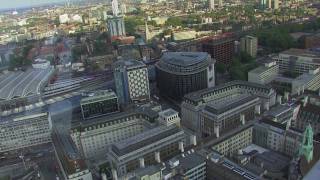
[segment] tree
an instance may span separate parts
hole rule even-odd
[[[216,65],[216,71],[221,74],[224,74],[226,72],[226,68],[225,64],[221,63],[216,63],[215,67]]]
[[[125,25],[126,31],[129,35],[135,35],[136,33],[136,27],[140,25],[144,25],[144,20],[143,18],[135,17],[127,17],[127,19],[126,17],[124,21]]]
[[[240,66],[232,66],[229,71],[230,71],[231,78],[234,80],[245,80],[247,79],[246,76],[244,69]]]
[[[240,52],[240,61],[243,63],[250,63],[254,61],[254,58],[246,52],[245,51],[241,51],[243,52]]]
[[[182,20],[178,17],[169,17],[165,23],[165,25],[170,26],[175,26],[173,27],[182,26],[183,25]]]

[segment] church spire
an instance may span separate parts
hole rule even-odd
[[[303,135],[303,140],[300,146],[299,152],[299,156],[305,156],[305,157],[308,162],[309,163],[313,158],[313,131],[311,125],[309,124],[306,128]]]

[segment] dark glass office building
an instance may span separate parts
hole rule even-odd
[[[213,87],[215,84],[214,69],[214,61],[208,53],[202,52],[167,52],[162,55],[159,62],[156,65],[156,73],[157,85],[161,95],[167,96],[177,100],[181,100],[185,94],[210,87]]]
[[[89,95],[89,96],[82,99],[80,103],[83,117],[83,119],[88,119],[90,118],[99,116],[116,112],[120,111],[119,110],[119,106],[118,99],[116,95],[113,91],[109,90],[104,90],[102,91],[98,91]]]

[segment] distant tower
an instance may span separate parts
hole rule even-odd
[[[112,5],[113,17],[108,18],[107,21],[107,25],[110,37],[111,37],[111,40],[113,40],[117,38],[117,37],[126,36],[124,21],[123,16],[119,15],[119,5],[117,0],[112,0]]]
[[[112,0],[112,11],[114,16],[118,16],[119,12],[119,5],[117,0]]]
[[[209,0],[209,8],[210,10],[214,10],[215,8],[215,4],[214,0]]]
[[[306,128],[303,135],[303,140],[299,150],[299,156],[304,156],[308,162],[309,163],[313,158],[313,131],[311,125],[309,124]]]
[[[223,0],[219,0],[219,7],[222,7],[223,5]]]
[[[145,20],[145,41],[147,42],[150,38],[150,32],[148,27],[147,20]]]
[[[124,16],[127,12],[126,4],[124,3],[122,3],[120,7],[121,8],[121,12]]]

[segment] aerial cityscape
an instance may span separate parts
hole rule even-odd
[[[1,1],[0,14],[0,180],[320,180],[320,0],[29,0]]]

